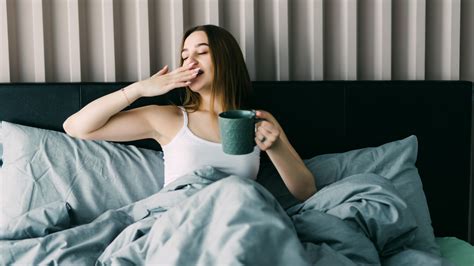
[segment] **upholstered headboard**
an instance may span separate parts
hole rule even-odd
[[[279,120],[293,145],[304,159],[320,154],[346,151],[352,149],[378,145],[403,138],[413,134],[417,136],[419,143],[417,166],[422,179],[430,210],[436,236],[455,236],[473,243],[474,239],[470,216],[473,205],[470,192],[472,184],[471,175],[471,127],[472,83],[461,81],[303,81],[299,82],[254,82],[257,108],[270,111]],[[0,119],[16,123],[62,131],[62,123],[70,115],[92,100],[127,85],[127,83],[76,83],[24,84],[0,84]],[[131,107],[154,103],[167,104],[171,101],[179,101],[179,92],[175,91],[165,96],[141,99],[134,103]],[[157,143],[147,140],[132,143],[140,146],[155,149],[161,149]]]

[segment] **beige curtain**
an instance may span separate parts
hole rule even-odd
[[[178,49],[183,31],[194,25],[210,23],[222,26],[231,31],[241,45],[253,80],[424,80],[474,80],[474,0],[0,0],[0,82],[133,81],[147,77],[166,64],[177,68]]]

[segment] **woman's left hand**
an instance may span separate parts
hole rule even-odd
[[[270,149],[276,145],[281,141],[280,138],[281,128],[279,124],[272,114],[268,112],[261,110],[256,110],[256,117],[264,120],[264,121],[257,123],[255,136],[256,134],[255,140],[258,146],[261,150],[265,151]]]

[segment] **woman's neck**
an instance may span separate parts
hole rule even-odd
[[[210,107],[211,109],[211,106],[210,95],[201,95],[201,102],[199,107],[198,110],[201,111],[207,112],[211,112]],[[214,100],[214,104],[213,109],[214,113],[218,114],[222,112],[223,111],[221,105],[216,97]]]

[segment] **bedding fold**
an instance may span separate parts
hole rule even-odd
[[[67,202],[61,201],[57,201],[48,204],[42,207],[36,208],[11,220],[6,225],[0,225],[0,240],[18,240],[22,239],[40,237],[69,228],[71,224],[69,212],[71,208]]]
[[[100,265],[123,264],[213,265],[381,265],[380,256],[392,256],[404,251],[416,233],[416,221],[390,181],[375,174],[359,174],[344,179],[322,189],[306,201],[285,211],[271,193],[255,181],[235,176],[229,176],[211,167],[207,167],[184,176],[170,184],[152,196],[115,210],[109,210],[90,223],[29,239],[0,241],[0,254],[8,254],[1,257],[0,264],[24,263],[31,264],[93,264]]]
[[[416,220],[389,180],[374,174],[358,174],[346,178],[322,189],[303,203],[290,208],[287,212],[291,217],[300,238],[303,243],[309,242],[318,245],[323,243],[357,264],[374,265],[380,264],[379,256],[383,256],[401,251],[413,241],[416,230]]]

